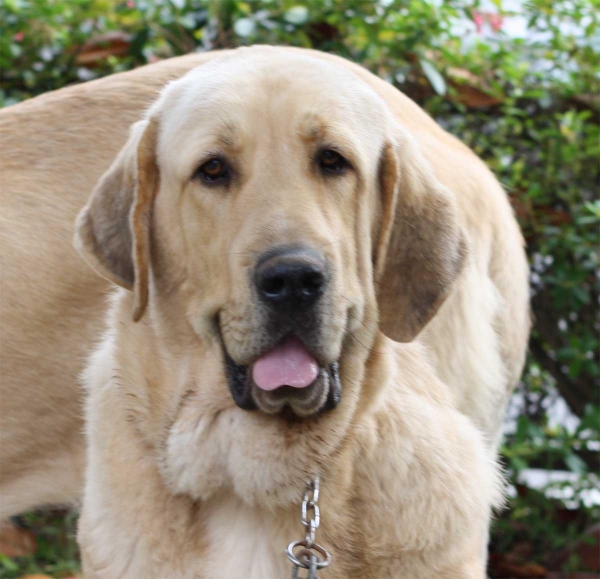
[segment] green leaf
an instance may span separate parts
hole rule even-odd
[[[0,552],[0,568],[11,572],[15,572],[19,570],[19,566],[8,557]]]
[[[510,458],[510,464],[513,470],[516,472],[522,471],[528,467],[527,463],[523,459],[519,457],[514,456]]]
[[[580,457],[573,453],[569,453],[565,455],[564,460],[565,463],[572,472],[579,474],[584,474],[587,470],[587,465]]]
[[[241,18],[235,22],[234,26],[234,30],[237,35],[245,38],[251,36],[255,32],[256,28],[256,24],[254,20],[250,18]]]
[[[431,62],[425,59],[421,59],[420,62],[421,67],[425,75],[429,81],[432,87],[437,94],[443,96],[447,90],[447,86],[445,81],[443,77],[440,73]]]
[[[291,8],[285,13],[284,19],[288,22],[295,25],[301,25],[305,23],[308,19],[309,13],[308,9],[304,6],[297,5]]]

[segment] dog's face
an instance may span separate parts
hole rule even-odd
[[[373,305],[372,244],[376,227],[379,156],[385,139],[386,111],[369,89],[341,71],[343,78],[331,78],[331,67],[300,60],[287,67],[249,60],[197,70],[167,92],[159,109],[158,165],[165,184],[155,202],[157,237],[161,239],[153,263],[165,264],[157,273],[167,286],[174,279],[184,279],[189,289],[185,314],[200,336],[215,331],[222,341],[227,377],[234,400],[242,408],[307,417],[334,407],[341,397],[338,370],[344,340],[364,323],[366,304]]]
[[[177,488],[202,497],[208,494],[189,472],[203,478],[201,450],[195,430],[208,406],[214,413],[231,412],[227,428],[238,427],[245,451],[256,453],[256,468],[270,468],[272,461],[278,470],[274,483],[256,482],[263,493],[284,501],[284,478],[309,478],[339,446],[351,422],[361,395],[364,368],[377,331],[378,298],[394,304],[392,320],[382,328],[398,339],[411,340],[439,307],[463,262],[463,243],[451,198],[434,178],[411,141],[396,127],[383,101],[367,85],[345,69],[313,58],[263,48],[246,50],[201,67],[168,86],[146,119],[135,126],[130,140],[79,218],[77,242],[99,271],[135,294],[134,320],[140,319],[146,309],[166,356],[205,375],[175,380],[183,383],[171,393],[179,402],[164,405],[169,425],[162,466]]]

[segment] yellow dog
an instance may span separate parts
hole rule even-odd
[[[259,47],[180,59],[55,94],[52,107],[98,100],[109,110],[98,119],[83,106],[51,122],[71,128],[56,136],[71,172],[41,161],[51,183],[65,182],[64,197],[53,196],[65,212],[49,206],[44,234],[16,246],[12,280],[22,279],[24,245],[46,256],[37,273],[59,312],[57,296],[71,296],[59,328],[74,335],[41,345],[43,363],[28,374],[43,372],[46,359],[68,377],[81,366],[68,355],[83,351],[97,331],[104,282],[89,276],[66,250],[53,248],[50,232],[62,241],[63,217],[81,202],[81,190],[103,163],[84,161],[100,153],[115,127],[143,105],[125,100],[133,85],[148,97],[147,81],[157,84],[201,64],[161,93],[99,182],[77,222],[76,245],[95,269],[122,288],[112,298],[105,337],[86,370],[87,470],[80,534],[86,578],[280,578],[290,574],[283,547],[303,534],[299,507],[306,481],[321,476],[319,541],[334,557],[322,577],[483,577],[485,540],[491,507],[502,498],[494,458],[504,403],[521,370],[528,330],[527,271],[520,234],[502,190],[478,159],[394,88],[343,59],[301,50]],[[79,439],[71,432],[50,439],[52,452],[74,466],[56,497],[38,493],[36,503],[74,495],[80,467]],[[10,313],[26,310],[37,335],[50,342],[55,329],[34,292],[16,299]],[[37,407],[56,403],[30,383],[25,410],[14,410],[15,430]],[[42,477],[11,474],[23,487],[9,487],[14,504],[28,506],[24,491],[38,488]],[[26,458],[32,436],[10,450]],[[27,215],[26,203],[10,198],[16,214]],[[46,103],[19,105],[33,114]],[[52,389],[72,393],[72,384]]]

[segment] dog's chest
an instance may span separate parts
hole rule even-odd
[[[291,575],[291,566],[284,553],[287,544],[303,535],[299,512],[297,517],[293,518],[291,513],[276,514],[270,511],[248,506],[236,499],[227,499],[212,506],[205,515],[206,549],[203,571],[205,579],[284,579]]]

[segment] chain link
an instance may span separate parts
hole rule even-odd
[[[286,549],[286,555],[292,563],[292,579],[301,579],[300,568],[309,571],[304,579],[318,579],[317,570],[327,567],[331,562],[331,556],[327,550],[316,542],[316,532],[320,524],[320,512],[318,504],[320,488],[320,480],[318,476],[307,483],[301,507],[301,521],[306,530],[304,540],[291,542]]]

